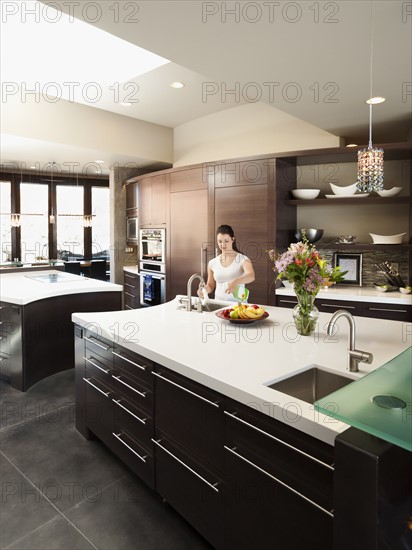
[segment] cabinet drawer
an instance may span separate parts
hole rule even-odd
[[[113,393],[111,387],[103,382],[101,378],[94,375],[85,368],[85,375],[83,378],[85,385],[85,403],[84,412],[87,428],[106,443],[111,442],[111,435],[113,431],[114,423],[113,424],[114,413],[112,399]]]
[[[223,471],[224,455],[223,451],[224,437],[224,421],[223,410],[220,404],[221,396],[203,386],[160,367],[157,372],[153,372],[155,379],[155,409],[156,427],[218,470]]]
[[[140,307],[140,300],[139,295],[135,296],[131,294],[127,291],[125,289],[124,294],[124,308],[127,309],[135,309],[139,307]]]
[[[85,348],[85,353],[83,358],[85,363],[85,366],[88,370],[94,376],[99,377],[104,382],[110,386],[111,382],[111,375],[113,371],[113,365],[95,353],[90,351],[89,349]]]
[[[143,448],[135,438],[125,429],[116,425],[111,435],[111,448],[119,458],[148,485],[152,488],[154,488],[154,469],[153,452]]]
[[[154,439],[155,447],[156,479],[156,490],[165,499],[197,530],[216,548],[221,548],[224,519],[223,512],[223,484],[217,473],[195,459],[192,455],[188,455],[181,447],[163,438]]]
[[[153,368],[153,362],[141,356],[118,346],[116,346],[112,353],[116,370],[121,369],[123,373],[127,373],[143,381],[147,385],[152,385],[153,383],[152,378],[150,374]]]
[[[353,315],[362,316],[362,302],[358,302],[342,300],[332,300],[326,299],[316,298],[315,302],[315,306],[322,312],[331,313],[331,314],[340,309],[346,310]]]
[[[85,343],[86,353],[89,351],[105,360],[110,364],[113,362],[112,355],[113,344],[103,338],[92,333],[86,330],[84,334],[84,339]]]
[[[372,304],[370,303],[365,303],[363,306],[363,315],[367,317],[379,318],[391,320],[396,320],[406,322],[412,322],[412,306],[408,305],[387,304],[377,303]]]
[[[270,422],[248,414],[244,410],[226,411],[227,424],[226,449],[227,453],[234,449],[245,461],[249,461],[269,474],[301,495],[315,507],[322,508],[326,516],[331,512],[333,505],[333,448],[301,432],[291,429],[272,419],[268,418]]]
[[[153,390],[141,380],[132,375],[127,371],[116,366],[115,371],[112,376],[113,383],[113,387],[116,393],[120,393],[132,403],[141,408],[151,415],[152,415],[153,405]]]
[[[114,406],[114,415],[116,429],[125,430],[129,433],[148,450],[150,450],[152,446],[151,439],[153,436],[153,423],[151,415],[147,412],[136,406],[134,402],[130,400],[124,395],[120,393],[117,393],[112,399]]]
[[[294,308],[297,304],[297,299],[292,296],[285,296],[285,297],[276,295],[276,306],[279,307]]]

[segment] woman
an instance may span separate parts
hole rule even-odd
[[[221,251],[220,255],[210,261],[208,265],[208,276],[207,283],[204,288],[208,294],[212,293],[215,289],[215,299],[230,301],[239,301],[232,295],[237,285],[252,283],[255,279],[255,273],[250,259],[241,253],[236,246],[236,241],[232,227],[228,225],[220,225],[216,231],[217,243]],[[201,289],[199,289],[199,295],[201,295]]]

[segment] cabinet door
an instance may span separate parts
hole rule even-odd
[[[134,215],[137,213],[138,205],[138,199],[137,192],[138,190],[137,183],[131,183],[126,186],[126,205],[127,215]]]
[[[168,279],[169,285],[169,295],[172,299],[178,294],[187,294],[187,281],[192,274],[204,272],[202,276],[207,276],[204,266],[202,270],[202,250],[207,244],[207,211],[208,201],[206,189],[171,193],[170,199],[171,203],[170,244],[170,267]],[[195,284],[192,291],[195,292]]]
[[[412,306],[408,305],[387,304],[379,303],[363,303],[363,314],[365,317],[382,318],[380,319],[396,320],[406,322],[410,322],[412,319]]]
[[[268,260],[265,252],[268,247],[268,184],[243,185],[236,187],[224,187],[215,189],[215,227],[224,224],[229,224],[234,230],[240,250],[252,260],[255,273],[255,282],[247,285],[250,291],[250,301],[254,303],[268,304],[268,288],[271,284],[268,280]]]
[[[142,226],[151,225],[152,221],[152,185],[151,178],[146,178],[139,181],[138,199],[139,207],[139,224]]]
[[[159,176],[155,176],[151,178],[152,184],[152,217],[151,222],[153,226],[157,227],[161,227],[166,225],[166,177],[164,174]]]

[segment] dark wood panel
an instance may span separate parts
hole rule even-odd
[[[267,304],[268,272],[268,262],[266,252],[270,244],[268,240],[268,185],[243,185],[236,187],[222,187],[215,190],[215,227],[224,224],[229,224],[234,230],[239,249],[252,261],[256,277],[255,282],[247,285],[250,291],[250,301],[262,304]]]
[[[271,159],[258,160],[254,160],[244,160],[236,162],[230,162],[219,164],[213,166],[209,165],[207,170],[211,173],[213,170],[215,188],[222,187],[229,187],[245,185],[262,184],[268,183],[268,176]]]
[[[166,175],[160,175],[151,178],[152,182],[152,218],[151,222],[153,226],[157,226],[161,227],[166,225]]]
[[[170,193],[203,189],[207,189],[207,169],[203,166],[186,170],[177,170],[170,173]]]
[[[171,212],[170,235],[170,266],[168,274],[168,296],[172,299],[178,294],[187,294],[187,282],[190,276],[195,273],[201,273],[201,247],[207,245],[208,231],[208,203],[207,190],[203,189],[171,194],[170,201]],[[192,291],[195,292],[195,284]]]
[[[138,187],[137,183],[131,183],[126,186],[126,206],[127,214],[129,215],[133,214],[137,214],[138,204]]]

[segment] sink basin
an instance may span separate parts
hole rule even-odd
[[[207,312],[212,312],[227,307],[231,307],[226,304],[216,303],[208,302],[204,307],[203,305],[203,310]]]
[[[353,379],[345,376],[327,371],[317,367],[313,367],[298,374],[294,375],[275,383],[269,385],[268,387],[289,395],[296,398],[312,404],[319,399],[338,390],[354,381]]]

